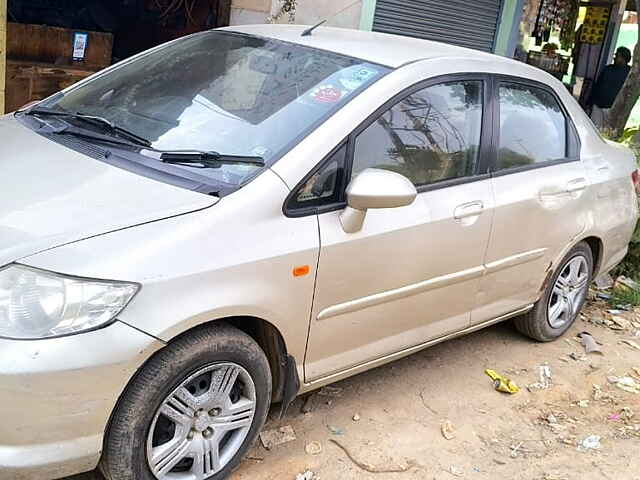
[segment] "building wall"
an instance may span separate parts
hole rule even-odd
[[[297,4],[295,24],[314,25],[324,20],[327,20],[326,25],[337,27],[358,29],[360,28],[363,0],[324,0],[320,1],[316,0],[298,0]],[[271,10],[272,14],[276,13],[280,8],[282,4],[281,0],[273,0]],[[289,18],[285,15],[278,23],[287,23]]]
[[[295,24],[313,25],[326,19],[327,25],[348,28],[358,29],[370,31],[372,27],[376,4],[376,0],[297,0]],[[283,0],[232,0],[231,19],[231,25],[265,23],[268,17],[277,13],[283,4]],[[496,42],[495,53],[507,56],[512,56],[517,38],[517,27],[520,21],[523,0],[504,0],[504,4]],[[285,14],[277,23],[288,23],[289,17]]]
[[[265,23],[271,9],[272,0],[232,0],[231,6],[230,25],[257,24],[261,24]]]
[[[313,25],[328,18],[327,25],[346,28],[360,29],[364,14],[370,16],[370,21],[366,18],[362,29],[371,30],[375,0],[297,0],[295,24]],[[275,14],[280,10],[283,2],[279,0],[232,0],[230,24],[235,25],[265,23],[270,15]],[[288,23],[289,17],[285,14],[277,23]]]

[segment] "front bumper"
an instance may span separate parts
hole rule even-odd
[[[163,343],[121,322],[117,322],[103,329],[67,337],[34,341],[19,341],[0,339],[0,480],[50,480],[95,469],[102,449],[103,434],[112,411],[121,393],[134,373]]]

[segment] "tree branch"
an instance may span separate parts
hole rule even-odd
[[[640,39],[635,46],[633,54],[633,64],[630,72],[609,113],[605,127],[615,140],[622,137],[627,122],[636,103],[640,97]],[[638,21],[640,18],[640,0],[635,0]],[[638,23],[639,40],[640,38],[640,21]]]

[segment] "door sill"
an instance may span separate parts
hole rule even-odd
[[[412,354],[439,343],[480,330],[487,327],[526,313],[532,309],[534,305],[532,304],[525,307],[501,316],[467,328],[463,330],[445,335],[421,344],[363,363],[304,384],[301,389],[300,393],[304,393],[362,372],[390,362]]]

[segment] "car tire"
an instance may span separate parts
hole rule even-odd
[[[236,468],[264,425],[271,401],[271,373],[265,353],[252,338],[238,329],[223,323],[200,327],[179,337],[153,356],[139,371],[132,380],[118,403],[105,436],[103,452],[99,467],[107,480],[155,480],[164,478],[169,471],[172,479],[178,469],[187,472],[203,469],[203,479],[223,480]],[[162,468],[166,468],[179,455],[183,455],[182,461],[162,474]],[[215,449],[210,446],[217,445],[218,460],[215,464]]]
[[[569,329],[576,319],[586,300],[593,273],[593,254],[587,242],[581,242],[574,247],[563,259],[549,281],[542,296],[528,313],[515,319],[514,323],[518,331],[531,338],[543,342],[550,342],[560,337]],[[580,278],[568,280],[570,275],[579,268]],[[561,309],[560,315],[556,316]]]

